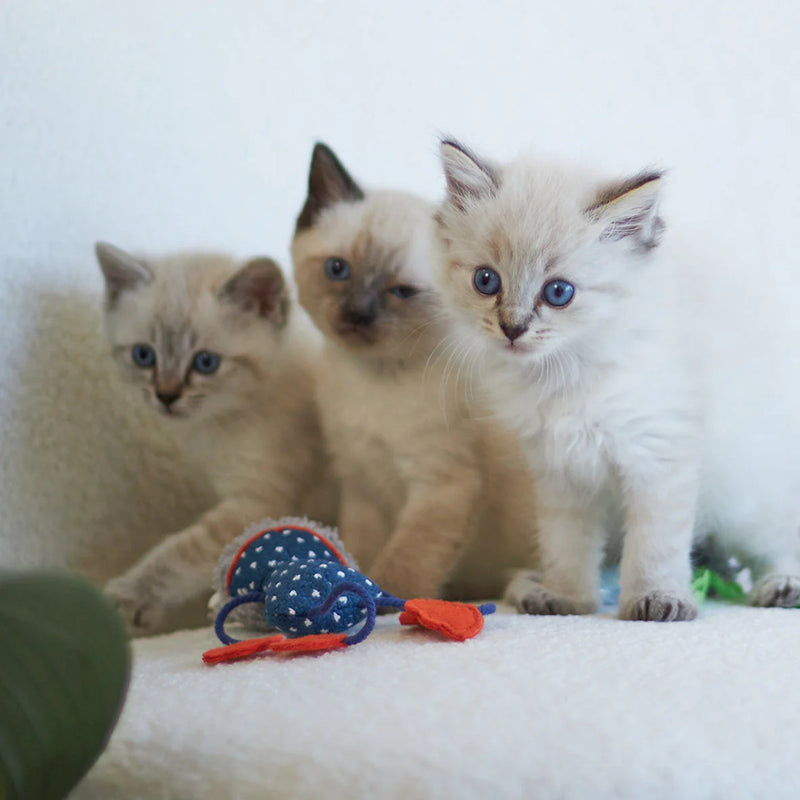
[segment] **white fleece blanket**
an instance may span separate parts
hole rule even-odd
[[[443,798],[648,798],[796,798],[800,789],[799,612],[743,608],[707,603],[699,621],[664,624],[621,622],[606,614],[582,618],[531,618],[502,612],[487,618],[483,633],[468,643],[447,642],[419,630],[401,629],[394,618],[381,618],[378,631],[360,646],[319,656],[269,657],[244,663],[207,667],[200,662],[201,651],[216,644],[212,630],[188,631],[136,642],[133,678],[126,707],[106,753],[76,791],[71,800],[186,798],[292,798],[300,800]]]

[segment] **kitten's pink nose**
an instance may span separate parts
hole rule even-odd
[[[529,326],[527,324],[509,325],[504,322],[500,322],[500,326],[506,336],[512,343],[527,331]]]

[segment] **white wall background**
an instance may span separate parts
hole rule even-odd
[[[800,117],[800,18],[795,0],[754,3],[746,0],[649,2],[284,2],[181,0],[3,0],[0,11],[0,564],[66,560],[102,576],[114,570],[168,525],[181,524],[203,500],[202,486],[183,470],[152,418],[123,398],[97,335],[97,310],[100,280],[90,252],[93,240],[103,237],[126,248],[156,250],[202,245],[247,254],[264,251],[286,262],[292,222],[302,202],[308,157],[315,138],[327,140],[361,181],[439,195],[436,134],[449,131],[499,159],[530,146],[628,172],[652,162],[671,168],[668,220],[700,231],[758,270],[797,269]],[[87,558],[106,539],[120,544],[99,562]],[[157,453],[137,444],[143,431],[157,434]]]

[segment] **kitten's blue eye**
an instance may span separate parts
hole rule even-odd
[[[575,287],[570,283],[564,280],[556,279],[545,284],[542,290],[542,297],[546,303],[553,307],[558,308],[566,306],[573,298],[575,291]]]
[[[208,351],[200,351],[194,355],[192,363],[193,369],[199,373],[208,375],[216,372],[220,365],[221,360],[221,356],[215,353]]]
[[[350,267],[347,261],[337,257],[333,257],[326,260],[325,267],[326,274],[331,280],[342,281],[349,279],[350,275]]]
[[[501,285],[501,279],[498,273],[493,269],[486,267],[480,267],[475,270],[473,281],[475,288],[482,294],[491,296],[496,294],[500,291]]]
[[[132,348],[131,352],[134,363],[138,366],[144,369],[154,367],[157,359],[155,351],[150,345],[144,344],[135,344]]]
[[[405,285],[400,285],[389,289],[389,292],[395,296],[402,299],[406,299],[418,294],[419,290],[413,286]]]

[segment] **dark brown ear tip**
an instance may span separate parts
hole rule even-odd
[[[311,158],[311,170],[312,172],[330,167],[340,171],[345,171],[336,154],[331,147],[321,141],[317,141],[314,145]]]
[[[464,152],[465,148],[459,141],[452,137],[448,136],[440,137],[440,145],[442,148],[447,147],[451,147],[460,151]]]
[[[654,181],[662,180],[666,175],[666,170],[657,168],[651,168],[642,171],[639,176],[640,180],[639,186],[643,186]]]
[[[312,152],[312,159],[322,156],[329,157],[334,155],[333,150],[325,143],[321,141],[317,141],[314,145]]]
[[[656,168],[647,168],[626,179],[600,187],[593,202],[587,207],[586,211],[592,213],[630,193],[643,187],[653,184],[658,184],[664,177],[667,171]],[[656,194],[660,191],[660,186],[656,185],[654,189]]]
[[[447,148],[451,148],[459,152],[480,166],[485,169],[482,159],[470,148],[456,139],[448,136],[441,139],[440,149],[442,152]]]

